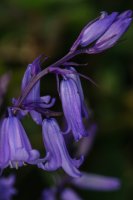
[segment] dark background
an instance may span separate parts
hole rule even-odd
[[[101,192],[77,190],[81,197],[85,199],[102,200],[133,200],[133,107],[133,25],[117,45],[104,53],[97,55],[80,56],[76,57],[75,61],[83,63],[88,61],[88,66],[78,68],[78,71],[91,77],[98,83],[102,89],[97,88],[87,81],[82,79],[83,86],[86,99],[92,111],[92,117],[98,126],[97,136],[91,153],[88,157],[81,169],[85,171],[105,175],[119,177],[122,182],[122,186],[120,190],[116,192]],[[109,11],[107,12],[117,11],[121,12],[127,9],[133,9],[133,1],[131,0],[80,0],[0,0],[0,74],[9,71],[12,73],[12,78],[2,110],[3,111],[6,106],[11,104],[11,98],[20,96],[20,87],[22,76],[26,68],[27,64],[32,62],[34,58],[44,52],[49,57],[49,61],[42,66],[44,67],[66,54],[72,44],[84,26],[91,20],[97,17],[101,11]],[[34,166],[28,166],[17,170],[5,170],[4,175],[11,173],[16,174],[16,186],[19,192],[17,197],[13,198],[21,200],[39,199],[42,189],[53,184],[52,175]],[[41,139],[41,128],[35,125],[28,116],[23,123],[33,146],[41,151],[44,157],[44,151]],[[53,75],[49,75],[46,79],[42,81],[42,90],[43,94],[50,94],[58,97],[55,85],[55,79]],[[61,110],[60,105],[57,104],[58,110]]]

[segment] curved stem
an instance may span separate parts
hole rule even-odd
[[[56,62],[46,68],[40,72],[35,76],[33,77],[23,92],[23,94],[20,94],[22,95],[18,98],[17,105],[14,106],[16,107],[20,107],[22,103],[29,93],[33,87],[37,82],[39,80],[44,76],[49,73],[50,73],[50,67],[58,67],[64,63],[65,62],[69,60],[78,54],[80,53],[78,52],[70,52],[67,54],[62,58]]]

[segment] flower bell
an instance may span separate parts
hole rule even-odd
[[[38,167],[48,171],[53,171],[58,169],[61,167],[63,168],[66,173],[73,177],[77,177],[81,176],[81,174],[79,170],[77,169],[81,164],[83,162],[83,158],[82,156],[79,160],[73,159],[70,157],[68,152],[66,146],[62,133],[58,125],[56,120],[52,118],[48,119],[44,119],[43,124],[42,122],[43,140],[46,149],[47,155],[46,153],[45,163],[40,162],[39,164],[38,162]]]
[[[81,92],[79,89],[79,83],[77,80],[78,86],[75,82],[74,79],[65,77],[61,82],[60,87],[60,93],[63,110],[65,116],[66,122],[67,120],[68,131],[72,130],[73,135],[76,141],[77,141],[81,138],[87,136],[88,134],[84,126],[82,117],[83,107],[83,102],[81,98]]]
[[[81,104],[82,113],[82,117],[88,118],[88,110],[87,106],[85,102],[84,95],[81,83],[80,78],[75,68],[73,67],[68,67],[69,70],[73,72],[73,73],[66,74],[67,79],[68,78],[71,78],[76,84],[79,96],[80,96]]]
[[[32,148],[28,138],[24,129],[21,123],[18,118],[10,114],[9,117],[5,118],[1,123],[0,130],[0,168],[3,169],[9,166],[12,168],[17,168],[25,164],[26,163],[33,164],[35,163],[36,165],[36,162],[39,157],[40,156],[38,151],[33,149]]]
[[[41,113],[38,112],[36,108],[38,107],[40,110],[45,108],[49,108],[53,106],[55,102],[55,99],[50,97],[51,96],[47,95],[42,97],[40,97],[40,79],[34,86],[29,93],[25,99],[23,103],[23,108],[27,110],[30,114],[32,118],[37,124],[41,125],[42,123],[42,118]],[[40,56],[34,60],[32,64],[29,64],[24,75],[22,82],[22,94],[26,87],[33,77],[37,75],[41,70],[40,66],[40,62],[41,56]]]

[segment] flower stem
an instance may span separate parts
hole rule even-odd
[[[56,62],[46,68],[40,72],[35,76],[33,77],[23,92],[19,98],[18,97],[17,105],[14,106],[17,107],[21,107],[21,105],[24,100],[27,96],[31,90],[37,82],[39,80],[44,76],[49,73],[51,72],[50,69],[52,67],[58,67],[62,65],[63,63],[68,61],[72,58],[78,54],[80,53],[78,52],[70,52]]]

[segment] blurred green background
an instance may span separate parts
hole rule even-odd
[[[89,76],[95,80],[100,85],[101,89],[95,87],[87,81],[82,79],[85,96],[88,103],[92,110],[92,117],[98,126],[97,136],[91,153],[87,158],[81,169],[86,171],[104,175],[119,177],[122,182],[122,186],[120,190],[116,192],[77,191],[83,199],[104,200],[133,200],[133,25],[117,45],[111,49],[99,55],[88,55],[76,57],[75,61],[83,63],[88,61],[88,67],[82,67],[78,68],[80,72]],[[2,110],[11,104],[11,98],[20,96],[20,86],[22,77],[28,63],[32,62],[34,58],[43,53],[49,57],[49,61],[42,67],[44,67],[66,54],[72,44],[77,37],[83,27],[91,20],[97,17],[102,10],[110,12],[115,11],[121,12],[127,9],[133,9],[133,1],[131,0],[69,0],[0,0],[0,75],[7,71],[12,72],[12,78]],[[17,179],[16,186],[19,191],[18,195],[13,199],[26,200],[36,200],[40,198],[42,188],[52,185],[52,175],[39,169],[33,165],[19,169],[16,173],[16,170],[5,170],[4,174],[12,173],[16,174]],[[24,122],[28,134],[34,147],[41,150],[44,156],[41,135],[41,128],[35,125],[28,116]],[[49,94],[58,97],[55,85],[55,79],[53,75],[49,75],[46,79],[42,81],[42,93]],[[57,104],[58,110],[60,110],[60,105]]]

